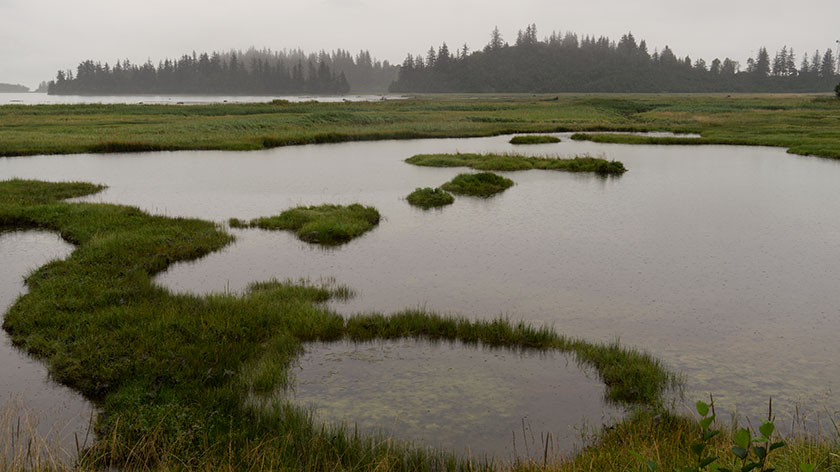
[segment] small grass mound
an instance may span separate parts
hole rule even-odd
[[[278,215],[270,217],[260,217],[247,222],[233,218],[229,221],[230,227],[256,227],[268,230],[287,230],[294,231],[301,240],[311,243],[326,245],[335,245],[344,244],[370,230],[379,223],[381,217],[378,211],[372,207],[366,207],[359,204],[352,204],[348,206],[326,204],[318,206],[301,206],[287,210]]]
[[[553,136],[543,135],[522,135],[518,136],[514,136],[508,143],[517,145],[555,143],[561,142],[561,139]]]
[[[513,181],[493,173],[487,172],[472,174],[460,174],[448,182],[441,186],[442,189],[456,194],[475,196],[486,198],[501,192],[514,185]]]
[[[449,193],[440,188],[430,188],[418,188],[407,196],[407,200],[411,205],[427,209],[435,207],[440,207],[452,204],[454,201],[454,197]]]
[[[546,157],[533,157],[515,154],[493,154],[457,153],[455,154],[422,154],[406,159],[407,163],[420,166],[437,167],[469,167],[477,170],[492,171],[514,171],[535,169],[574,172],[592,172],[601,175],[620,175],[627,171],[621,161],[610,161],[585,155],[572,158]]]

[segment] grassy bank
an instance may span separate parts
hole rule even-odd
[[[92,194],[102,188],[95,185],[12,180],[0,183],[0,229],[38,228],[54,231],[78,247],[68,258],[45,265],[26,278],[30,291],[16,301],[5,317],[3,326],[17,346],[46,363],[53,378],[85,395],[102,409],[95,426],[99,440],[80,459],[87,466],[126,469],[217,470],[472,470],[483,465],[467,459],[410,446],[391,439],[363,436],[354,432],[315,424],[305,410],[279,401],[256,408],[252,400],[282,387],[288,362],[300,353],[303,341],[349,339],[364,340],[405,337],[450,340],[527,349],[555,349],[574,353],[581,362],[593,365],[606,386],[609,399],[628,404],[655,406],[675,379],[650,355],[614,344],[600,345],[565,337],[548,328],[537,328],[503,319],[476,321],[413,310],[387,316],[378,314],[359,315],[346,320],[320,304],[330,298],[346,296],[347,288],[271,281],[252,285],[246,293],[199,296],[174,294],[152,283],[152,277],[175,262],[195,259],[225,246],[233,238],[208,221],[147,215],[136,208],[105,204],[61,202],[62,198]]]
[[[372,207],[366,207],[359,204],[352,204],[348,206],[325,204],[317,206],[301,206],[287,210],[276,216],[256,218],[247,223],[235,218],[229,221],[230,227],[255,227],[268,230],[287,230],[295,232],[299,239],[312,243],[326,245],[337,245],[346,243],[360,236],[378,225],[381,217],[378,211]]]
[[[582,156],[571,158],[547,157],[532,157],[515,154],[502,154],[492,153],[486,154],[464,153],[455,154],[423,154],[410,157],[405,162],[414,165],[432,167],[469,167],[477,170],[494,171],[515,171],[535,169],[564,171],[569,172],[591,172],[603,175],[620,175],[627,171],[621,161],[608,161],[604,159],[587,156]]]
[[[700,443],[703,432],[696,418],[664,412],[637,411],[627,419],[600,432],[598,442],[575,456],[558,458],[553,461],[520,463],[511,469],[519,471],[593,472],[597,471],[668,472],[698,471],[698,455],[692,451],[691,445]],[[774,451],[769,457],[766,470],[771,467],[780,472],[801,472],[811,470],[818,472],[840,472],[840,436],[833,431],[821,437],[813,436],[790,436],[783,438],[775,436],[773,441],[784,440],[785,446]],[[736,423],[728,424],[719,422],[711,427],[719,429],[720,433],[710,440],[702,454],[707,457],[718,457],[718,464],[733,470],[740,470],[743,463],[732,452],[739,427]],[[812,465],[813,469],[800,469],[802,465]],[[701,468],[705,472],[713,469]]]
[[[162,105],[0,105],[0,156],[93,152],[130,152],[195,149],[251,150],[300,144],[389,139],[483,136],[504,134],[572,131],[665,131],[702,134],[701,143],[781,146],[795,153],[840,158],[840,100],[826,96],[790,95],[650,95],[560,95],[557,101],[542,101],[543,96],[521,95],[443,95],[379,102],[329,103],[223,104],[192,106]]]

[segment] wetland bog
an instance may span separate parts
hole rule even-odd
[[[619,337],[621,344],[647,350],[673,371],[685,374],[688,401],[715,393],[719,410],[756,417],[766,414],[766,398],[771,395],[781,424],[788,424],[798,405],[812,427],[819,412],[836,417],[840,406],[835,379],[840,378],[837,368],[838,295],[840,249],[834,244],[840,200],[833,191],[840,172],[840,161],[790,155],[780,148],[713,145],[691,146],[632,145],[571,139],[571,133],[554,133],[562,142],[526,147],[537,155],[591,155],[622,162],[630,172],[616,177],[534,170],[499,173],[516,179],[517,185],[491,199],[459,198],[443,212],[425,212],[409,205],[404,198],[411,189],[437,186],[457,175],[458,169],[408,166],[403,160],[418,154],[511,153],[510,136],[310,145],[247,152],[195,151],[0,158],[0,176],[36,179],[86,181],[108,185],[104,191],[71,201],[129,204],[158,216],[203,218],[222,225],[230,218],[257,218],[297,206],[359,203],[376,207],[383,217],[376,230],[337,248],[312,247],[286,232],[230,228],[237,241],[196,261],[176,263],[154,279],[157,285],[184,294],[247,293],[250,283],[274,279],[332,280],[351,289],[357,296],[319,300],[346,318],[358,313],[393,313],[413,307],[480,320],[521,319],[536,326],[551,326],[562,334],[608,344]],[[465,363],[484,361],[471,354]]]
[[[630,171],[618,178],[534,170],[510,174],[519,184],[491,200],[458,199],[443,212],[422,212],[403,200],[408,189],[436,186],[457,174],[457,169],[414,167],[401,161],[418,153],[510,151],[506,136],[489,138],[375,142],[305,146],[244,153],[194,152],[8,158],[0,161],[2,175],[51,180],[83,180],[109,184],[108,190],[79,200],[131,204],[156,214],[199,217],[222,223],[231,217],[257,218],[292,206],[358,202],[378,208],[384,219],[376,230],[336,251],[314,248],[288,233],[233,229],[237,242],[196,262],[177,264],[157,278],[158,283],[177,291],[201,293],[243,290],[250,282],[269,279],[332,278],[358,292],[352,300],[330,302],[340,313],[391,312],[414,306],[486,319],[503,316],[562,327],[562,332],[604,342],[614,339],[648,349],[675,370],[686,373],[688,398],[716,393],[720,406],[754,415],[764,410],[763,396],[773,395],[778,414],[792,413],[797,402],[837,408],[836,364],[829,361],[840,355],[831,334],[839,331],[835,287],[840,277],[834,262],[840,255],[833,242],[840,202],[832,190],[840,162],[812,157],[796,157],[774,148],[721,146],[634,146],[566,140],[553,145],[552,152],[571,155],[585,152],[623,161]],[[749,368],[736,360],[735,351],[751,353]]]

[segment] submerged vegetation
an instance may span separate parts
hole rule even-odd
[[[294,231],[300,239],[307,242],[325,245],[336,245],[346,243],[372,229],[380,223],[380,214],[375,208],[354,204],[348,206],[326,204],[318,206],[301,206],[287,210],[276,216],[256,218],[247,223],[234,218],[229,221],[230,227],[255,227],[268,230],[285,230]]]
[[[618,96],[554,95],[549,96],[485,95],[474,97],[456,95],[373,102],[335,103],[286,103],[190,105],[0,105],[0,156],[122,151],[139,152],[154,150],[251,150],[290,145],[392,139],[486,136],[521,133],[612,131],[664,131],[701,134],[695,143],[780,146],[794,153],[840,158],[840,101],[828,96],[780,95],[631,95]]]
[[[430,188],[418,188],[407,196],[407,200],[411,205],[420,207],[426,209],[444,206],[454,203],[454,197],[450,194],[440,188]]]
[[[334,296],[347,296],[346,288],[272,281],[252,285],[245,294],[177,295],[152,283],[152,276],[178,261],[195,259],[225,246],[233,239],[212,223],[199,220],[148,215],[136,208],[109,204],[62,202],[62,198],[92,194],[101,188],[94,185],[13,180],[0,183],[0,229],[50,229],[78,247],[68,258],[51,262],[27,276],[28,293],[17,299],[2,324],[16,346],[47,363],[52,378],[81,392],[101,409],[95,425],[98,441],[80,457],[84,466],[98,468],[233,469],[356,470],[388,470],[471,469],[482,466],[461,458],[314,423],[306,411],[279,400],[257,409],[248,399],[281,387],[288,364],[300,351],[302,341],[414,337],[533,349],[556,349],[575,353],[580,361],[593,365],[606,385],[608,398],[629,404],[656,405],[675,380],[652,356],[614,344],[598,345],[565,337],[548,328],[537,328],[506,320],[474,321],[413,310],[387,316],[376,314],[358,315],[346,320],[319,304]]]
[[[405,162],[418,166],[441,167],[469,167],[477,170],[514,171],[535,169],[550,170],[557,170],[571,172],[592,172],[604,175],[620,175],[627,171],[621,161],[608,161],[604,159],[587,156],[580,156],[572,158],[546,157],[533,157],[515,154],[487,154],[457,153],[455,154],[422,154],[409,157]]]
[[[514,181],[490,172],[483,172],[481,173],[467,173],[459,174],[450,181],[441,186],[442,189],[456,194],[474,196],[486,198],[499,193],[514,185]]]
[[[561,142],[561,139],[553,136],[543,135],[521,135],[519,136],[515,136],[509,141],[511,145],[512,144],[520,145],[527,144],[533,144],[556,143]]]

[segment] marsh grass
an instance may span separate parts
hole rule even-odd
[[[510,139],[509,143],[517,145],[538,144],[555,143],[561,142],[561,139],[554,136],[544,135],[521,135],[519,136],[515,136]]]
[[[33,411],[23,405],[19,399],[12,398],[4,401],[0,408],[0,470],[8,471],[27,470],[69,470],[81,449],[90,443],[92,436],[87,435],[83,432],[80,438],[77,433],[75,437],[79,450],[68,450],[57,442],[57,438],[65,433],[61,430],[64,425],[56,424],[45,432],[39,423],[45,419],[39,412]]]
[[[440,207],[452,204],[454,201],[454,197],[450,194],[440,188],[430,188],[418,188],[407,196],[407,200],[409,204],[425,209]]]
[[[17,299],[2,323],[15,345],[47,364],[52,378],[77,390],[100,407],[95,426],[97,441],[83,452],[79,465],[85,469],[162,470],[469,470],[492,468],[492,463],[458,457],[333,426],[317,425],[307,411],[282,402],[267,408],[254,408],[248,399],[284,386],[289,361],[300,352],[302,342],[403,337],[458,340],[521,348],[573,351],[580,361],[594,366],[607,386],[607,397],[626,404],[656,405],[675,378],[651,355],[614,344],[600,345],[563,337],[552,330],[504,320],[475,321],[414,310],[387,316],[377,314],[361,315],[345,320],[321,302],[350,294],[345,289],[324,285],[269,281],[251,285],[245,293],[201,296],[172,293],[152,283],[152,277],[177,261],[193,260],[225,246],[233,239],[210,221],[149,215],[136,208],[109,204],[61,202],[63,198],[87,195],[97,191],[97,186],[17,180],[0,182],[0,227],[11,229],[39,228],[54,231],[78,247],[68,258],[48,263],[27,277],[28,293]]]
[[[405,100],[348,103],[220,104],[189,106],[155,105],[0,105],[0,156],[97,152],[140,152],[152,150],[251,150],[290,145],[369,140],[491,136],[522,133],[613,131],[620,132],[667,131],[677,133],[700,133],[703,137],[688,144],[727,144],[777,146],[787,148],[791,153],[840,158],[840,100],[825,96],[786,94],[740,95],[693,94],[671,95],[560,95],[556,101],[545,102],[540,95],[469,95],[449,94],[422,96]]]
[[[536,169],[572,172],[591,172],[603,175],[620,175],[627,171],[621,161],[610,161],[585,155],[572,158],[546,157],[537,157],[506,153],[502,154],[496,153],[479,154],[471,153],[456,153],[454,154],[423,154],[412,156],[404,161],[410,164],[431,167],[469,167],[477,170],[492,171],[515,171]]]
[[[481,173],[467,173],[459,174],[451,180],[441,186],[441,189],[456,194],[473,196],[485,198],[491,197],[501,192],[514,185],[514,181],[490,172],[483,172]]]
[[[276,216],[256,218],[247,223],[235,218],[229,219],[229,225],[234,228],[249,227],[255,227],[267,230],[287,230],[295,232],[299,239],[311,243],[325,245],[338,245],[346,243],[372,229],[379,224],[381,217],[378,211],[372,207],[366,207],[359,204],[352,204],[348,206],[325,204],[318,206],[301,206],[287,210]]]

